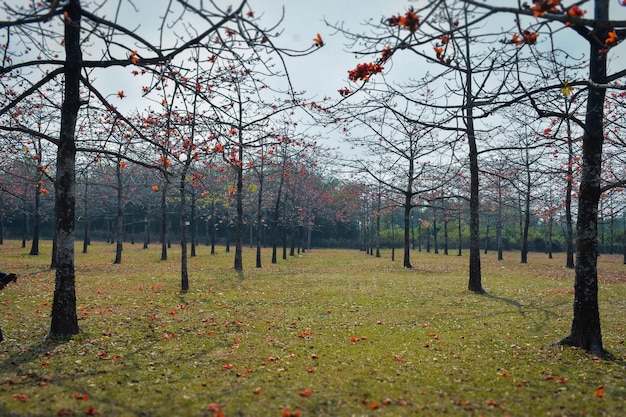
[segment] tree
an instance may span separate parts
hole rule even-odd
[[[606,93],[612,82],[624,76],[626,72],[621,70],[609,75],[607,62],[610,51],[626,33],[624,22],[610,21],[608,0],[594,0],[593,19],[584,19],[584,11],[575,4],[567,7],[554,0],[539,0],[534,2],[532,7],[525,9],[510,8],[488,5],[471,0],[463,0],[464,3],[475,5],[489,14],[501,13],[514,14],[518,20],[522,16],[532,16],[538,19],[537,28],[550,27],[547,23],[551,21],[565,23],[588,43],[589,49],[588,55],[589,63],[587,80],[568,83],[568,85],[580,85],[587,90],[586,112],[584,120],[579,119],[573,114],[561,115],[573,120],[583,128],[581,155],[582,169],[578,197],[578,215],[576,225],[576,266],[575,271],[573,317],[570,333],[556,344],[580,347],[598,356],[604,356],[601,331],[598,302],[598,275],[597,268],[598,246],[598,205],[602,191],[601,185],[604,136],[604,113]],[[539,102],[534,101],[532,91],[527,89],[522,96],[529,101],[540,117],[549,117],[554,115],[550,112],[546,112]],[[532,34],[534,39],[538,39],[539,33],[529,28],[525,33]],[[565,86],[562,84],[550,86],[554,89],[561,89]]]
[[[363,81],[362,88],[366,88],[366,83],[376,74],[383,72],[385,64],[408,50],[424,62],[437,65],[440,71],[433,73],[424,71],[421,76],[411,75],[411,79],[419,80],[408,84],[404,80],[398,89],[413,105],[429,107],[435,114],[427,124],[423,121],[418,122],[436,129],[457,133],[457,139],[467,144],[470,184],[470,248],[468,290],[478,293],[483,293],[480,262],[479,179],[479,153],[478,142],[481,128],[476,121],[489,115],[498,96],[508,89],[508,83],[511,73],[507,66],[515,58],[515,54],[497,46],[492,33],[481,33],[473,28],[483,19],[476,14],[477,7],[467,2],[428,1],[417,10],[411,7],[405,13],[392,16],[376,25],[371,36],[342,32],[365,48],[356,52],[363,55],[376,53],[380,56],[374,63],[360,64],[348,73],[351,81]],[[433,104],[432,96],[444,98],[444,104]],[[353,92],[344,88],[339,92],[346,96]],[[431,47],[434,53],[424,51],[423,47]],[[427,91],[433,91],[431,95],[417,94]],[[421,18],[422,11],[427,18]]]
[[[249,20],[243,13],[247,1],[242,1],[235,9],[209,11],[192,7],[188,2],[180,1],[181,13],[203,18],[206,24],[202,32],[195,33],[183,40],[175,36],[175,46],[169,47],[162,43],[163,37],[155,43],[117,22],[108,21],[82,8],[80,0],[69,0],[65,2],[38,3],[32,8],[14,9],[7,5],[5,10],[10,20],[0,22],[0,27],[12,35],[7,39],[5,50],[5,64],[0,73],[8,82],[2,84],[4,98],[0,105],[0,117],[10,117],[10,111],[24,99],[39,92],[44,86],[62,76],[64,89],[60,113],[59,138],[54,140],[57,145],[55,196],[56,236],[56,275],[49,338],[64,337],[78,333],[79,329],[76,311],[76,298],[74,262],[76,159],[77,148],[76,144],[77,122],[81,107],[86,103],[81,91],[81,85],[106,109],[119,114],[115,108],[89,79],[89,70],[136,65],[155,72],[160,80],[169,62],[189,50],[204,45],[206,38],[231,21],[239,23]],[[101,41],[103,55],[102,59],[87,61],[83,59],[81,36],[83,28],[93,42]],[[65,60],[57,59],[58,51],[53,48],[47,49],[53,39],[64,47]],[[169,26],[166,21],[172,15],[168,11],[164,18],[162,28],[173,27],[186,19],[176,20]],[[25,49],[37,51],[35,59],[30,59],[31,55],[20,53]],[[24,70],[33,68],[33,73],[23,77],[19,76]],[[128,47],[133,44],[138,45],[139,52]],[[116,95],[121,99],[126,96],[123,90]],[[261,34],[255,42],[260,43],[265,35]],[[56,23],[61,16],[61,31]],[[107,13],[97,5],[96,10]]]
[[[347,115],[342,118],[347,122],[344,131],[359,131],[353,136],[346,139],[364,152],[362,157],[350,163],[359,171],[365,173],[377,183],[381,184],[399,197],[398,206],[404,209],[404,236],[403,241],[404,251],[403,266],[411,269],[410,252],[411,211],[416,205],[416,197],[421,193],[428,193],[443,186],[450,176],[450,172],[444,172],[437,181],[433,180],[433,184],[423,185],[429,183],[426,179],[432,172],[434,166],[443,165],[443,172],[450,164],[445,161],[445,151],[449,148],[446,140],[438,140],[433,128],[427,125],[420,124],[420,120],[426,120],[429,109],[425,105],[416,114],[410,110],[412,103],[401,96],[384,90],[378,91],[371,88],[363,102],[352,104],[344,104]],[[359,130],[355,123],[365,128],[365,133]]]

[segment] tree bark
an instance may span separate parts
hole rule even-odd
[[[167,220],[167,199],[166,201],[167,193],[167,189],[168,187],[167,180],[165,178],[163,188],[161,194],[161,260],[163,261],[167,260],[168,255],[167,252],[167,243],[168,239],[167,228],[168,227]]]
[[[187,169],[184,169],[180,177],[179,191],[180,193],[180,234],[181,256],[181,293],[186,293],[189,289],[188,269],[187,258],[187,236],[188,224],[186,213],[186,175]]]
[[[598,205],[601,193],[601,175],[602,161],[604,106],[606,91],[605,87],[607,70],[606,47],[596,39],[606,39],[608,31],[606,23],[609,16],[609,0],[596,0],[595,9],[596,33],[589,39],[591,46],[589,69],[589,79],[593,81],[589,86],[585,122],[586,127],[582,140],[582,172],[578,200],[578,216],[576,226],[577,237],[576,242],[575,294],[573,309],[573,319],[570,334],[556,343],[582,348],[598,356],[604,355],[601,331],[598,301],[598,279],[597,268],[598,246]]]
[[[412,195],[412,181],[410,181],[410,185],[408,186],[404,204],[404,224],[403,243],[404,249],[403,264],[404,268],[413,268],[410,259],[410,217],[412,205],[411,199]],[[412,176],[412,170],[410,175]],[[413,161],[411,161],[411,166]]]
[[[57,159],[57,171],[55,201],[57,251],[55,285],[51,316],[51,324],[47,339],[68,337],[79,332],[76,305],[74,254],[75,220],[75,161],[76,153],[75,138],[77,118],[80,106],[80,77],[82,58],[80,43],[80,31],[81,9],[79,0],[70,0],[65,9],[66,16],[65,33],[65,90],[64,99],[61,109],[61,120]]]
[[[115,230],[116,254],[114,264],[121,264],[122,260],[123,240],[123,231],[124,227],[123,216],[123,185],[121,167],[121,160],[118,160],[116,168],[117,190],[117,203],[116,226]]]

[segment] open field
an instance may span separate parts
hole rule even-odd
[[[483,284],[489,295],[481,296],[466,292],[467,258],[413,252],[414,270],[403,270],[401,259],[392,264],[386,251],[380,259],[349,250],[313,250],[274,265],[269,262],[270,250],[264,251],[264,268],[254,269],[254,253],[245,251],[243,278],[232,270],[232,253],[209,254],[209,248],[200,245],[197,257],[190,260],[191,291],[180,295],[178,249],[172,248],[168,262],[160,261],[160,248],[155,243],[145,252],[140,245],[125,244],[122,265],[112,265],[114,246],[95,242],[87,255],[77,251],[77,284],[81,334],[65,344],[42,341],[48,329],[55,273],[49,270],[49,242],[44,243],[42,256],[32,257],[13,240],[0,246],[0,269],[20,273],[20,280],[0,293],[0,320],[6,339],[0,346],[0,416],[299,416],[604,416],[626,416],[626,267],[619,256],[602,256],[600,294],[604,344],[615,360],[598,360],[577,349],[544,347],[566,335],[571,322],[573,271],[565,270],[562,256],[552,260],[541,254],[531,254],[529,265],[520,265],[518,253],[506,253],[504,262],[497,262],[493,253],[483,257]]]

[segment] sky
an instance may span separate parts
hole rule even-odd
[[[279,20],[284,10],[285,16],[280,27],[284,33],[274,41],[277,45],[299,49],[305,49],[313,44],[313,38],[319,33],[324,40],[325,46],[309,56],[291,59],[287,63],[289,72],[296,90],[306,90],[306,97],[318,101],[324,97],[339,98],[338,90],[347,86],[347,71],[354,68],[358,62],[371,61],[373,58],[358,58],[348,52],[347,40],[326,24],[325,20],[333,24],[343,24],[345,28],[355,32],[364,32],[368,29],[365,24],[370,19],[374,24],[393,15],[403,13],[412,5],[416,5],[424,1],[394,0],[260,0],[249,0],[249,5],[262,22],[261,26],[272,26]],[[155,28],[160,21],[159,16],[169,0],[152,0],[146,9],[147,0],[135,0],[131,3],[141,9],[141,13],[133,13],[133,19],[141,18],[135,23],[142,28]],[[117,91],[123,89],[128,97],[123,102],[115,101],[121,106],[135,105],[140,108],[146,106],[138,100],[141,95],[141,88],[137,86],[120,84],[120,78],[108,74],[97,82],[104,82],[110,84],[110,95],[114,98]],[[393,74],[407,76],[414,75],[417,79],[427,66],[412,59],[403,60],[396,55],[393,59]],[[611,18],[626,20],[626,7],[620,7],[617,0],[611,0]],[[508,3],[516,4],[518,0],[487,0],[488,3],[502,5]],[[238,0],[215,0],[219,5],[238,4]],[[615,59],[618,67],[624,68],[623,60]],[[8,0],[9,3],[23,4],[23,0]],[[589,1],[583,6],[590,10],[593,2]],[[503,26],[510,26],[510,18],[507,17]],[[129,68],[121,68],[128,76]],[[572,42],[575,42],[576,35],[572,35]],[[109,0],[110,5],[118,2]],[[124,77],[131,81],[133,77]]]
[[[291,0],[284,3],[285,18],[283,23],[284,33],[277,41],[278,44],[304,48],[312,44],[317,32],[324,38],[325,46],[312,55],[296,59],[289,63],[289,69],[297,90],[300,86],[320,98],[326,95],[334,98],[338,97],[337,90],[347,85],[347,71],[354,68],[360,60],[347,51],[346,39],[325,24],[324,20],[334,25],[343,23],[345,28],[358,32],[364,28],[364,23],[370,19],[377,23],[383,18],[406,11],[410,4],[407,0],[359,0],[357,8],[354,1],[340,0]],[[263,21],[274,22],[282,12],[279,1],[265,0],[249,0],[251,7],[262,15]]]

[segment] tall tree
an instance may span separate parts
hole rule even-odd
[[[74,258],[76,175],[75,176],[77,122],[81,106],[85,103],[85,96],[81,97],[81,83],[95,100],[111,111],[119,113],[108,101],[106,97],[89,79],[89,69],[103,69],[132,65],[139,65],[158,74],[158,80],[162,77],[164,68],[176,57],[191,49],[204,45],[207,38],[231,21],[242,22],[249,18],[242,12],[247,3],[243,0],[238,7],[224,11],[217,9],[212,11],[198,10],[185,1],[177,2],[184,12],[203,17],[206,23],[204,30],[182,40],[175,35],[175,44],[172,48],[163,44],[164,36],[154,43],[138,34],[136,30],[126,28],[123,23],[107,20],[82,8],[80,0],[69,0],[65,2],[38,3],[31,8],[13,8],[8,5],[3,6],[9,20],[0,22],[0,27],[11,34],[5,45],[5,64],[0,71],[0,75],[12,75],[13,85],[6,83],[2,85],[4,96],[1,102],[0,117],[10,117],[10,113],[22,100],[41,91],[47,85],[63,75],[63,94],[57,144],[55,221],[56,225],[56,275],[49,338],[63,337],[75,334],[79,331],[77,319]],[[81,35],[82,29],[89,33],[92,42],[101,42],[104,57],[91,61],[83,61]],[[47,48],[52,38],[62,43],[65,53],[65,60],[56,59],[57,50]],[[171,10],[167,10],[163,18],[162,28],[173,28],[186,19],[175,20],[170,26],[167,21],[172,15]],[[20,53],[25,47],[37,51],[33,60],[29,55]],[[29,68],[34,70],[32,75],[25,77],[17,76]],[[62,33],[56,32],[58,16],[62,22]],[[101,5],[95,4],[96,13],[106,11]],[[138,44],[139,53],[125,45]],[[121,99],[127,95],[120,90],[117,95]],[[124,14],[114,13],[115,19],[119,19]],[[48,23],[53,18],[55,23]]]

